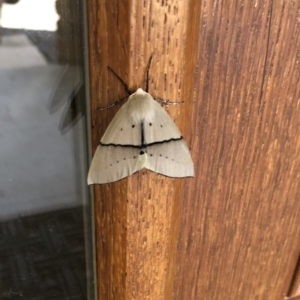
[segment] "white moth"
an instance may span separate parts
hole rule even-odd
[[[103,184],[117,181],[130,175],[144,168],[171,177],[194,177],[194,167],[189,150],[180,132],[166,111],[146,92],[140,88],[129,97],[127,102],[122,106],[113,119],[107,129],[96,151],[91,164],[88,175],[88,184]]]

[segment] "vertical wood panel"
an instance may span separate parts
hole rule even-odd
[[[150,91],[152,95],[175,101],[185,100],[184,105],[167,108],[190,145],[196,169],[195,179],[172,179],[143,170],[120,182],[95,187],[95,204],[98,263],[99,299],[251,299],[283,299],[291,280],[299,252],[299,226],[300,213],[299,192],[300,150],[299,93],[300,89],[299,54],[300,45],[299,26],[299,3],[291,1],[241,1],[175,0],[145,1],[88,0],[93,144],[95,149],[109,122],[116,112],[117,108],[99,112],[96,107],[107,105],[125,96],[122,86],[106,69],[111,66],[133,89],[144,86],[145,70],[150,54],[154,54],[150,74]]]
[[[182,180],[169,178],[144,170],[122,181],[95,188],[96,201],[95,206],[96,214],[99,290],[99,298],[104,299],[156,299],[171,298],[173,282],[178,232],[179,209],[182,197]],[[116,78],[107,72],[107,66],[112,67],[128,84],[134,90],[139,87],[145,88],[145,71],[150,55],[154,54],[150,71],[150,93],[155,96],[173,101],[181,101],[181,89],[183,72],[184,44],[188,7],[185,1],[151,1],[89,1],[89,22],[91,53],[90,63],[91,71],[92,121],[94,148],[98,143],[100,138],[116,110],[97,112],[96,108],[105,105],[123,97],[121,85]],[[188,105],[167,108],[176,122],[180,123],[181,114],[185,115],[185,109],[190,109]],[[168,283],[170,288],[166,289]]]
[[[198,39],[198,54],[195,84],[195,102],[193,106],[192,127],[193,131],[192,150],[196,163],[197,182],[186,187],[187,199],[183,215],[177,262],[177,276],[174,285],[175,299],[282,299],[288,288],[299,251],[299,223],[300,217],[299,194],[299,90],[299,51],[300,47],[299,24],[299,4],[291,1],[216,1],[202,1],[201,9],[190,11],[201,19],[198,29],[191,24],[189,30],[194,32],[194,36],[187,40],[187,48],[193,40]]]
[[[99,143],[100,139],[116,111],[115,109],[110,109],[100,113],[97,109],[100,107],[106,106],[116,100],[125,96],[125,92],[112,74],[108,72],[107,66],[112,67],[124,80],[128,80],[128,67],[129,61],[128,52],[129,46],[130,12],[130,3],[127,1],[110,0],[112,1],[88,1],[88,25],[90,52],[90,79],[91,111],[93,147],[95,150]],[[127,241],[126,235],[127,209],[127,182],[123,180],[114,184],[102,185],[96,186],[95,191],[96,248],[97,253],[98,299],[125,299],[126,289],[126,263]]]
[[[127,279],[127,299],[164,299],[167,272],[171,266],[169,262],[173,254],[174,240],[178,235],[176,229],[176,210],[180,204],[181,193],[180,184],[180,179],[175,180],[147,171],[143,171],[128,180],[129,192],[130,196],[128,206],[128,225],[132,231],[127,237],[130,246],[127,258],[127,267],[129,271]],[[181,84],[183,72],[183,67],[180,63],[184,56],[185,26],[187,22],[187,1],[138,1],[132,1],[132,12],[131,29],[132,39],[130,52],[131,56],[131,73],[134,86],[144,86],[145,67],[152,52],[153,60],[150,71],[150,93],[155,96],[174,101],[181,101]],[[179,107],[169,107],[169,112],[177,123],[180,118],[180,114],[184,114],[187,105]],[[166,295],[169,300],[171,296]]]

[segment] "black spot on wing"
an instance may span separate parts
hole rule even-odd
[[[113,162],[110,162],[109,160],[105,163],[107,164],[103,166],[103,169],[109,169],[111,167],[115,167],[113,166],[119,165],[121,167],[123,163],[123,166],[127,166],[127,165],[132,163],[137,157],[137,155],[131,154],[126,155],[125,153],[120,155],[123,155],[117,159]]]
[[[170,157],[169,156],[165,156],[162,154],[158,154],[160,155],[157,155],[158,160],[159,159],[163,158],[166,159],[170,159]],[[153,158],[154,159],[155,159],[155,155],[152,153],[150,153],[149,156]],[[174,158],[171,158],[171,161],[176,163],[180,163],[177,161],[176,162]]]

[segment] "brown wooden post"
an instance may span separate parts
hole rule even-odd
[[[144,170],[120,182],[95,187],[96,205],[99,294],[100,299],[165,299],[171,300],[178,235],[179,208],[182,200],[182,186],[185,182],[194,179],[172,179]],[[91,50],[91,84],[93,135],[95,148],[117,109],[112,109],[100,112],[96,108],[110,104],[126,95],[120,83],[107,69],[108,65],[121,76],[133,90],[145,86],[145,71],[150,55],[154,54],[150,71],[150,93],[155,96],[173,101],[182,101],[183,74],[184,70],[186,29],[189,7],[185,1],[168,2],[160,1],[110,1],[89,2],[89,34]],[[189,118],[192,99],[191,95],[182,106],[167,107],[167,109],[186,137],[188,132],[184,125],[184,120]]]
[[[299,51],[300,47],[299,4],[293,1],[251,0],[238,1],[180,0],[88,0],[88,16],[93,143],[94,149],[118,108],[98,112],[96,108],[110,104],[126,95],[120,83],[107,71],[107,66],[113,68],[133,89],[144,87],[146,63],[153,52],[153,61],[150,72],[150,94],[174,101],[185,100],[184,105],[167,107],[190,146],[195,165],[196,175],[194,179],[172,179],[144,170],[116,183],[95,186],[95,202],[98,280],[99,299],[117,299],[160,300],[237,299],[282,300],[289,288],[299,253],[300,208],[299,193],[300,147],[299,96],[300,92]]]

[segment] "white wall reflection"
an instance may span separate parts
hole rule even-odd
[[[38,48],[32,45],[27,36],[23,34],[14,34],[16,35],[3,36],[0,46],[0,70],[7,69],[15,69],[28,68],[38,66],[47,66],[47,61],[41,54]]]
[[[83,200],[78,183],[85,181],[85,171],[82,167],[86,154],[79,151],[85,144],[85,122],[84,118],[73,124],[65,115],[71,100],[70,100],[83,84],[82,79],[83,67],[78,60],[78,66],[69,66],[67,60],[63,65],[59,63],[57,52],[66,50],[63,46],[58,50],[57,33],[49,30],[55,30],[58,18],[55,8],[55,0],[20,0],[15,4],[2,4],[2,27],[0,39],[0,220],[10,219],[83,204]],[[72,130],[62,131],[61,126],[62,121],[72,125]],[[61,103],[56,110],[51,107],[51,103]]]
[[[9,28],[20,28],[34,30],[41,30],[56,31],[57,27],[56,24],[59,17],[55,9],[55,4],[56,0],[20,0],[14,5],[3,3],[2,8],[2,18],[1,23],[2,27]]]
[[[57,84],[57,80],[64,69],[64,66],[46,64],[46,60],[24,35],[4,36],[0,49],[0,180],[0,219],[4,219],[77,205],[81,205],[81,198],[76,187],[76,163],[74,153],[74,139],[72,130],[62,135],[59,128],[61,113],[50,114],[48,108],[49,100]],[[64,95],[70,95],[74,89],[74,84],[71,78],[64,86]],[[81,125],[77,123],[73,129],[76,133]]]

